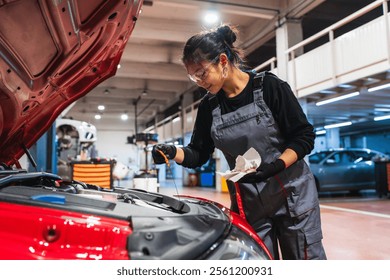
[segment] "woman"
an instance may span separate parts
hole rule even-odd
[[[190,144],[182,149],[172,145],[158,144],[153,147],[152,155],[156,164],[165,163],[160,151],[184,167],[193,168],[198,167],[206,163],[216,147],[222,151],[231,169],[235,167],[235,160],[238,155],[242,155],[251,147],[255,148],[261,156],[263,162],[256,172],[245,175],[237,184],[227,181],[232,204],[230,208],[238,213],[240,209],[236,197],[240,196],[246,218],[263,240],[275,258],[279,258],[278,243],[283,259],[327,259],[322,244],[322,234],[318,196],[313,175],[303,159],[313,149],[315,136],[312,125],[308,121],[288,84],[270,73],[255,74],[254,72],[241,70],[243,63],[240,50],[234,46],[238,33],[236,29],[228,25],[223,25],[219,28],[194,35],[185,44],[182,60],[187,70],[189,78],[209,92],[200,103]]]

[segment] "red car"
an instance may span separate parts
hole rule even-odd
[[[31,172],[21,169],[19,160],[28,150],[49,128],[66,107],[86,94],[95,86],[115,73],[123,51],[139,15],[142,1],[133,0],[107,1],[72,1],[73,5],[68,5],[69,1],[38,1],[22,0],[3,2],[0,7],[0,188],[0,259],[16,260],[21,259],[184,259],[271,259],[268,251],[256,234],[244,220],[221,205],[202,199],[187,197],[171,197],[134,189],[105,189],[98,186],[75,181],[65,182],[58,175],[44,172]]]

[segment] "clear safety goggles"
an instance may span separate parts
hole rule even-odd
[[[215,58],[209,63],[204,67],[193,74],[192,75],[188,74],[189,79],[195,83],[198,83],[205,80],[208,77],[209,73],[208,68],[209,70],[210,66],[217,62],[219,58],[219,56],[218,56]]]

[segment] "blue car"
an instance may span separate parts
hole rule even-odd
[[[349,191],[355,193],[364,189],[376,189],[375,170],[375,161],[389,160],[386,154],[374,150],[359,148],[353,148],[345,149],[341,148],[339,149],[331,149],[312,153],[309,158],[310,167],[315,177],[318,192],[331,191]]]

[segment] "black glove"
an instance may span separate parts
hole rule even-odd
[[[176,147],[173,145],[161,144],[157,144],[153,146],[152,152],[152,156],[155,163],[156,164],[161,164],[165,163],[165,159],[164,158],[159,151],[163,152],[169,160],[170,159],[174,159],[174,158],[176,155]]]
[[[280,159],[277,159],[277,160],[271,163],[261,163],[261,164],[256,170],[256,172],[254,172],[247,174],[241,178],[238,182],[241,183],[257,183],[265,180],[277,174],[282,171],[286,168],[284,161]]]

